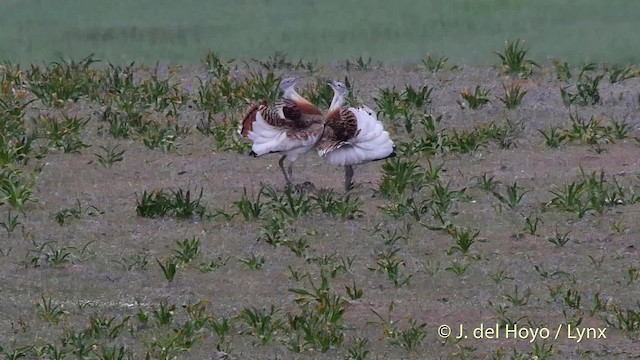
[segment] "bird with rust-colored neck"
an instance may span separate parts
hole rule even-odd
[[[281,80],[280,89],[283,93],[283,98],[271,106],[265,100],[253,105],[247,110],[238,130],[241,135],[250,139],[253,143],[250,155],[257,157],[271,153],[282,153],[279,164],[287,184],[291,184],[293,173],[293,164],[299,157],[312,149],[320,138],[323,132],[324,117],[319,109],[296,92],[295,87],[298,77],[289,77]],[[287,172],[285,169],[284,162],[287,157],[290,161]]]
[[[344,166],[345,170],[345,190],[349,191],[352,187],[352,179],[354,174],[353,165],[361,164],[373,161],[380,160],[395,156],[395,145],[374,112],[367,106],[344,108],[343,105],[348,92],[347,88],[342,82],[334,81],[328,85],[334,90],[334,95],[326,117],[325,128],[323,134],[316,147],[319,155],[332,164]]]

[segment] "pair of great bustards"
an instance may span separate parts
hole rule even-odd
[[[335,91],[330,107],[325,115],[314,105],[295,91],[296,77],[282,79],[280,86],[284,97],[271,106],[265,100],[250,106],[240,125],[239,133],[253,142],[251,155],[255,157],[270,153],[284,153],[278,162],[287,184],[291,183],[293,163],[302,155],[316,148],[319,155],[332,164],[345,166],[345,190],[347,191],[352,187],[353,165],[379,160],[395,156],[394,144],[373,111],[366,106],[343,108],[348,89],[343,83],[336,81],[328,84]],[[285,169],[284,162],[287,157],[290,161],[287,172]]]

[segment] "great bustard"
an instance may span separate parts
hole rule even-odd
[[[252,105],[248,110],[240,126],[239,133],[243,136],[248,137],[253,143],[250,155],[257,157],[270,153],[282,153],[279,164],[287,184],[291,183],[293,175],[293,164],[299,157],[312,149],[323,134],[325,118],[319,109],[295,91],[296,77],[290,77],[282,80],[279,86],[283,93],[283,98],[270,107],[266,101]],[[290,162],[286,172],[284,165],[284,161],[288,158]]]
[[[384,129],[382,124],[377,118],[375,112],[366,106],[342,108],[348,90],[342,82],[335,81],[329,84],[335,92],[326,117],[324,132],[317,145],[318,154],[332,164],[345,166],[345,191],[350,190],[352,186],[353,170],[353,165],[379,160],[395,156],[394,144],[389,135]]]

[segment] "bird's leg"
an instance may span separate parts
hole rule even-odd
[[[292,181],[294,180],[293,175],[293,162],[292,160],[289,164],[288,168],[288,172],[289,180]]]
[[[291,184],[290,178],[289,177],[284,167],[284,160],[286,159],[287,155],[283,155],[280,159],[279,161],[279,165],[281,169],[285,179],[287,185]]]
[[[353,166],[351,165],[345,165],[345,191],[349,191],[352,187],[352,180],[354,173]]]

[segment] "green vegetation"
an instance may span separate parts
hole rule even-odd
[[[384,66],[358,54],[333,64],[294,59],[276,50],[257,60],[232,60],[212,50],[201,54],[201,70],[173,66],[105,63],[94,55],[30,66],[5,61],[0,69],[0,268],[4,310],[0,320],[0,358],[149,359],[255,358],[374,359],[577,358],[626,359],[636,355],[640,329],[637,289],[640,277],[634,240],[639,233],[640,173],[634,166],[640,150],[634,122],[638,93],[636,66],[588,63],[574,67],[565,61],[537,66],[529,60],[539,44],[512,40],[493,43],[493,67],[458,67],[448,52],[426,57],[413,67]],[[279,99],[279,80],[293,73],[301,76],[299,91],[325,110],[333,95],[325,84],[332,79],[342,79],[350,90],[349,104],[366,104],[376,112],[396,144],[396,157],[359,166],[355,188],[346,193],[341,190],[342,168],[326,164],[312,152],[298,159],[295,184],[283,187],[275,156],[247,157],[250,144],[236,132],[249,102]],[[579,345],[571,338],[506,341],[442,338],[435,332],[442,323],[457,328],[523,326],[534,328],[606,327],[607,339],[590,339]]]

